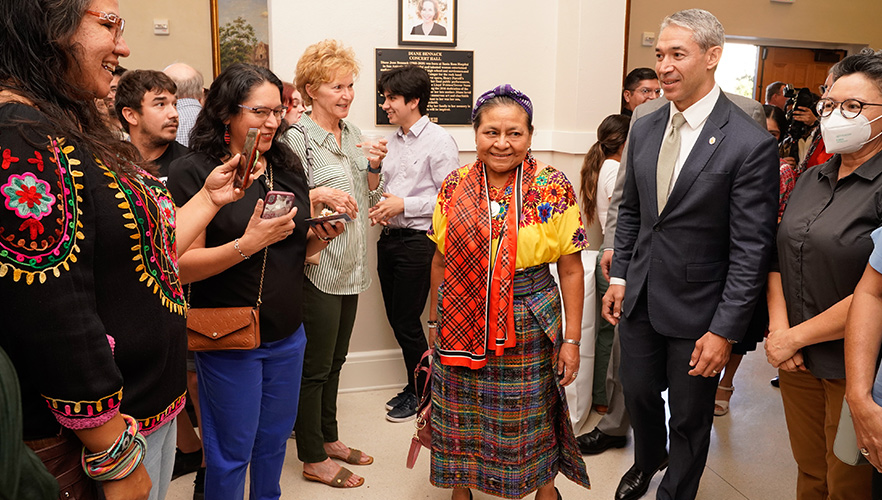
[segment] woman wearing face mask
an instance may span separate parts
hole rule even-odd
[[[835,83],[818,105],[821,130],[827,151],[835,155],[825,163],[811,168],[799,177],[783,214],[777,235],[778,267],[769,274],[769,334],[765,347],[769,362],[779,370],[780,385],[792,451],[798,465],[797,498],[870,499],[871,466],[848,466],[833,456],[832,447],[846,387],[843,342],[846,318],[855,287],[860,279],[873,248],[870,233],[882,223],[882,70],[882,55],[868,51],[843,59],[833,70]]]

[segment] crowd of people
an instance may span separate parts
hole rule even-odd
[[[656,498],[695,499],[707,458],[713,417],[729,414],[738,364],[761,343],[778,376],[801,499],[882,499],[882,383],[876,373],[882,340],[882,109],[882,53],[866,50],[836,63],[809,108],[781,81],[768,86],[765,104],[721,91],[714,79],[726,36],[712,13],[692,8],[664,18],[656,47],[657,68],[636,68],[624,80],[620,113],[603,119],[582,165],[577,191],[562,172],[532,156],[534,101],[508,83],[480,94],[471,113],[477,158],[462,167],[457,142],[427,116],[432,82],[425,69],[410,65],[381,73],[376,87],[394,132],[385,138],[366,136],[348,118],[360,69],[352,49],[333,39],[314,43],[301,56],[291,85],[264,67],[240,63],[225,68],[205,91],[200,73],[180,62],[158,70],[120,68],[119,59],[129,55],[117,0],[0,0],[0,143],[4,146],[0,224],[0,302],[7,316],[27,323],[0,333],[0,499],[164,499],[171,479],[195,471],[194,499],[243,499],[249,475],[249,499],[278,499],[288,439],[294,437],[304,479],[337,488],[358,488],[366,481],[347,467],[372,465],[374,457],[340,440],[337,419],[338,386],[353,332],[359,296],[372,285],[366,254],[370,226],[379,225],[377,268],[386,314],[404,358],[407,385],[384,405],[389,422],[410,422],[419,410],[417,367],[431,349],[431,484],[465,500],[476,491],[503,498],[561,499],[557,474],[590,488],[583,456],[625,446],[633,428],[634,463],[616,487],[615,500],[643,497],[655,473],[667,469]],[[581,370],[594,370],[593,409],[604,416],[590,433],[575,436],[565,391]],[[260,332],[248,348],[222,349],[188,341],[188,319],[198,313],[222,316],[213,333]],[[585,278],[598,289],[594,367],[579,367]],[[850,414],[860,465],[846,464],[832,452],[842,414]],[[582,267],[588,225],[600,227],[604,239],[594,267]],[[434,34],[438,3],[421,2],[425,34]],[[668,390],[669,431],[662,392]],[[429,321],[419,318],[428,299]]]

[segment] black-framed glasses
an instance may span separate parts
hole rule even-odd
[[[115,14],[101,11],[85,10],[86,13],[99,18],[99,20],[106,21],[113,25],[114,42],[118,42],[122,35],[125,27],[125,20],[121,17]]]
[[[830,116],[834,109],[838,106],[843,116],[848,119],[853,119],[860,115],[864,107],[869,106],[882,106],[882,104],[862,102],[856,99],[847,99],[843,101],[835,101],[829,98],[823,98],[818,101],[816,109],[820,117],[826,117]]]
[[[280,120],[284,118],[286,114],[287,109],[283,106],[278,107],[273,109],[266,107],[252,107],[240,104],[238,106],[241,108],[250,110],[261,119],[265,120],[269,118],[270,112],[276,119]]]

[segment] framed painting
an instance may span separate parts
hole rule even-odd
[[[457,6],[458,0],[398,0],[399,16],[398,28],[399,32],[398,41],[399,45],[411,45],[444,46],[455,47],[457,43]]]
[[[213,71],[215,77],[228,66],[237,62],[250,63],[269,68],[269,28],[267,0],[211,0],[211,15],[213,58]]]

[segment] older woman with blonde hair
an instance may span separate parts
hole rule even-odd
[[[295,426],[298,456],[304,463],[303,475],[308,479],[341,488],[361,486],[365,480],[330,459],[335,458],[353,465],[370,465],[374,458],[344,444],[337,434],[336,403],[340,372],[347,355],[356,313],[358,294],[370,287],[371,281],[365,257],[369,207],[377,204],[383,191],[381,168],[386,153],[385,140],[372,146],[368,158],[359,150],[360,130],[346,120],[354,97],[354,82],[360,70],[352,49],[335,40],[326,40],[308,47],[297,64],[295,81],[306,105],[311,105],[313,110],[302,115],[298,128],[289,128],[284,139],[304,161],[309,149],[312,160],[311,177],[316,186],[336,188],[354,197],[359,209],[343,234],[332,241],[321,253],[319,265],[307,266],[304,288],[304,323],[307,339],[298,417]]]

